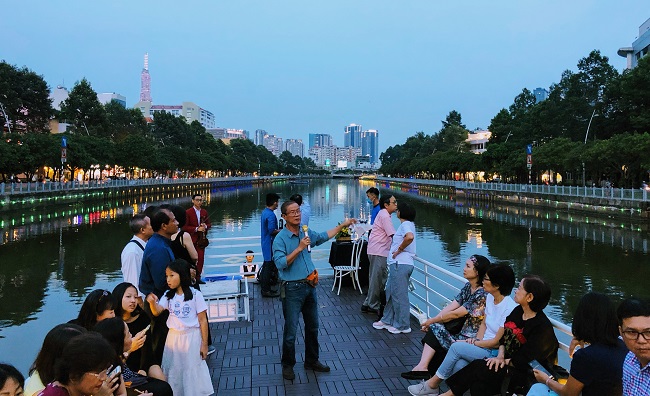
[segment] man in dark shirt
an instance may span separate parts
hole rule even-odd
[[[151,216],[151,224],[154,234],[148,241],[144,251],[139,286],[140,292],[146,296],[153,292],[159,299],[167,289],[165,270],[168,264],[175,259],[170,246],[171,236],[178,231],[178,223],[170,209],[160,209]],[[160,316],[151,315],[149,303],[143,305],[149,316],[153,318],[151,330],[151,335],[153,352],[152,363],[159,366],[162,362],[162,356],[168,331],[166,321],[170,313],[166,309]]]

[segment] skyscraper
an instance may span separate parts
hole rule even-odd
[[[309,137],[309,148],[316,146],[322,147],[325,146],[332,146],[333,144],[333,140],[331,135],[327,134],[311,134],[310,132]]]
[[[360,146],[362,150],[362,156],[370,156],[370,163],[374,165],[379,162],[378,142],[379,136],[378,130],[370,129],[362,132],[361,131]]]
[[[152,102],[151,93],[150,80],[150,76],[148,68],[148,53],[145,53],[144,58],[144,66],[141,73],[141,83],[140,102]]]
[[[264,130],[262,129],[258,129],[255,131],[255,135],[254,140],[255,145],[264,145],[264,138],[267,134],[268,133]]]
[[[537,103],[541,102],[547,99],[549,94],[548,90],[547,90],[543,88],[535,88],[533,92],[536,102]]]
[[[345,127],[344,138],[344,146],[349,147],[361,147],[361,138],[362,126],[355,124],[351,124]]]
[[[300,157],[304,157],[304,145],[301,139],[287,139],[285,142],[285,151],[289,151],[292,155],[296,155]]]

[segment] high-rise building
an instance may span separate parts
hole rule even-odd
[[[549,91],[543,88],[539,87],[534,89],[533,93],[535,97],[536,103],[542,102],[548,98]]]
[[[650,52],[650,18],[639,27],[638,38],[632,43],[632,47],[623,47],[618,50],[618,55],[627,59],[626,69],[631,69],[637,66],[639,60]]]
[[[316,146],[329,146],[333,145],[333,140],[331,135],[327,134],[311,134],[310,132],[309,137],[309,148]]]
[[[370,156],[370,164],[377,164],[379,161],[379,154],[378,145],[379,135],[378,131],[373,129],[369,129],[361,132],[361,145],[360,145],[362,153],[360,154],[363,156]]]
[[[151,94],[150,77],[148,66],[148,53],[145,53],[144,58],[144,66],[141,73],[141,81],[140,102],[152,102]]]
[[[263,146],[265,147],[276,156],[280,155],[284,149],[283,143],[283,139],[274,135],[265,134],[263,142]]]
[[[263,145],[264,143],[264,138],[267,134],[267,132],[265,130],[261,129],[257,129],[255,132],[255,136],[254,141],[255,145]]]
[[[351,124],[345,127],[344,138],[344,146],[355,147],[361,147],[361,139],[362,125]]]
[[[180,105],[154,105],[150,102],[142,101],[135,104],[134,108],[140,109],[143,115],[147,117],[155,118],[155,113],[164,111],[175,116],[184,116],[187,122],[190,123],[196,120],[200,122],[201,125],[207,129],[211,129],[216,127],[216,121],[213,113],[200,107],[192,102],[184,102]]]
[[[101,93],[97,94],[97,97],[100,102],[101,103],[105,105],[111,102],[111,101],[115,101],[121,105],[125,108],[126,108],[126,99],[123,95],[117,94],[113,92],[114,93]]]
[[[300,157],[304,157],[304,145],[301,139],[287,139],[285,142],[285,150],[290,152],[291,154],[295,156],[296,155]]]

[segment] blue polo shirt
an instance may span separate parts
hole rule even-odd
[[[275,214],[272,210],[267,207],[263,210],[262,214],[261,223],[261,245],[263,257],[263,261],[272,261],[272,247],[273,239],[272,232],[278,228],[277,223],[277,218]]]
[[[380,212],[381,208],[379,204],[375,205],[374,205],[371,212],[371,216],[370,223],[371,225],[374,224],[375,219],[378,213]]]
[[[168,288],[166,279],[165,270],[168,264],[175,259],[175,257],[170,246],[170,240],[156,233],[148,240],[143,256],[142,266],[139,283],[139,289],[145,296],[152,292],[161,297],[164,292]]]
[[[286,256],[297,249],[304,234],[300,231],[299,236],[294,234],[285,227],[277,234],[273,243],[273,259],[278,270],[280,279],[284,281],[295,281],[305,279],[308,275],[314,271],[315,267],[311,258],[311,254],[305,249],[301,251],[290,266],[288,266]],[[325,242],[329,239],[327,232],[318,233],[308,229],[312,247],[317,246]]]

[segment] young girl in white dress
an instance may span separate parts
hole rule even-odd
[[[169,330],[165,345],[162,362],[162,368],[173,391],[175,396],[191,396],[212,395],[214,391],[208,368],[205,361],[208,350],[208,335],[207,306],[201,292],[191,287],[190,268],[186,260],[178,259],[169,264],[166,269],[166,278],[169,289],[159,300],[155,294],[149,294],[147,300],[154,315],[159,316],[166,308],[170,313],[167,323]]]

